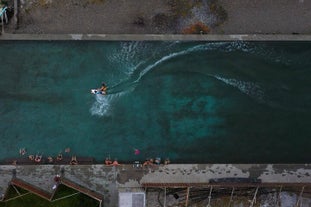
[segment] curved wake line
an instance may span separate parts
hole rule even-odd
[[[96,95],[96,100],[91,107],[90,112],[92,115],[105,116],[109,116],[110,111],[111,107],[111,102],[118,97],[120,97],[127,93],[134,90],[136,86],[143,76],[151,70],[162,63],[173,58],[191,53],[192,52],[207,50],[214,50],[219,48],[224,45],[228,45],[228,43],[222,42],[217,43],[209,43],[201,45],[197,45],[188,49],[177,52],[172,53],[163,57],[152,64],[146,67],[136,74],[135,72],[140,66],[147,61],[143,61],[139,62],[136,66],[132,67],[128,74],[130,75],[129,79],[128,79],[110,87],[108,90],[109,94],[104,96]],[[133,48],[130,48],[131,52]]]
[[[152,64],[146,67],[139,72],[135,73],[140,66],[147,62],[145,61],[141,61],[135,66],[130,68],[132,69],[126,73],[131,76],[128,79],[121,82],[109,88],[111,89],[116,89],[116,91],[112,90],[111,93],[118,93],[129,89],[133,90],[136,86],[138,82],[142,79],[144,75],[157,66],[166,61],[174,58],[179,56],[186,55],[193,52],[201,51],[216,50],[218,49],[224,52],[230,52],[238,50],[249,53],[254,53],[254,49],[253,48],[249,46],[249,44],[242,42],[235,42],[231,43],[225,42],[215,42],[211,43],[208,43],[200,45],[197,45],[182,51],[172,53],[163,57]],[[130,47],[130,52],[134,49]]]
[[[202,49],[204,45],[200,45],[183,51],[172,53],[168,55],[163,57],[159,60],[152,64],[148,66],[139,73],[137,78],[134,72],[146,61],[142,61],[131,70],[130,70],[128,74],[132,76],[127,80],[117,84],[109,88],[108,91],[109,94],[104,96],[100,95],[96,95],[96,100],[93,104],[89,112],[93,115],[104,116],[104,115],[108,116],[110,111],[111,107],[110,108],[111,103],[115,98],[120,97],[129,92],[135,89],[136,86],[139,81],[145,74],[158,65],[168,60],[178,56],[184,55],[197,50],[202,50]]]
[[[242,42],[235,42],[231,43],[225,42],[213,42],[194,46],[190,48],[184,50],[171,53],[163,57],[151,64],[143,68],[141,67],[147,62],[146,60],[138,61],[135,66],[131,65],[125,73],[129,76],[127,79],[120,82],[110,87],[108,92],[109,94],[105,96],[100,98],[96,95],[96,101],[93,105],[90,110],[92,115],[100,115],[98,116],[108,115],[110,110],[110,103],[115,99],[122,96],[127,93],[134,90],[141,79],[151,70],[157,66],[168,60],[194,52],[200,51],[219,50],[223,52],[230,52],[239,50],[243,52],[249,53],[256,54],[256,48],[251,47],[248,43]],[[221,81],[238,89],[243,93],[255,99],[259,102],[264,102],[265,95],[264,92],[260,86],[254,83],[250,82],[227,78],[222,77],[217,75],[210,75],[213,77]],[[134,53],[121,55],[126,61],[130,61],[135,58],[135,49],[138,48],[139,50],[139,45],[134,43],[134,45],[126,45],[126,48],[121,53]],[[260,49],[259,55],[263,53]],[[127,62],[126,65],[130,65]],[[138,69],[142,68],[141,70]]]
[[[145,61],[140,62],[139,64],[134,67],[135,68],[131,73],[131,77],[130,77],[126,80],[119,83],[109,88],[109,92],[114,94],[118,93],[123,92],[126,90],[134,90],[138,82],[142,79],[144,75],[157,66],[166,61],[174,58],[180,56],[188,54],[192,52],[205,50],[209,49],[211,50],[215,48],[211,44],[207,45],[206,44],[204,45],[198,45],[188,49],[181,51],[172,53],[163,57],[152,64],[144,68],[139,72],[139,70],[136,74],[135,72]],[[217,46],[225,44],[226,43],[213,43]]]
[[[211,46],[216,46],[218,47],[227,43],[209,43],[208,45],[204,44],[205,45],[198,45],[179,52],[175,52],[163,57],[162,58],[151,65],[150,65],[140,72],[138,77],[137,78],[134,82],[136,83],[148,72],[155,67],[166,61],[176,57],[188,54],[192,52],[207,50],[212,50],[216,48]]]
[[[229,79],[216,75],[210,75],[213,77],[223,82],[228,85],[230,85],[236,88],[237,88],[243,93],[255,99],[259,102],[261,103],[264,102],[264,92],[260,86],[252,82],[247,81],[243,81],[234,79]]]
[[[187,51],[183,51],[179,52],[176,52],[163,57],[159,60],[154,63],[155,64],[150,65],[140,72],[138,78],[134,81],[135,83],[139,82],[140,79],[148,72],[153,68],[162,63],[165,62],[165,61],[181,55],[183,55],[187,53]]]
[[[265,93],[264,89],[257,84],[253,82],[245,81],[238,80],[230,78],[225,78],[218,75],[208,75],[210,76],[217,79],[217,80],[221,81],[226,84],[238,89],[240,91],[256,101],[261,104],[264,104],[270,107],[275,108],[276,108],[288,111],[302,112],[306,112],[306,111],[303,107],[286,106],[286,104],[278,102],[277,100],[273,100],[273,98],[267,94]]]

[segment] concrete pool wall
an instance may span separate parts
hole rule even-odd
[[[157,34],[12,34],[7,33],[0,35],[0,40],[45,40],[49,41],[56,40],[82,40],[121,41],[311,41],[311,35],[307,34],[304,35],[302,34],[297,35],[293,34],[246,34],[216,35],[212,34],[196,35],[185,35]]]

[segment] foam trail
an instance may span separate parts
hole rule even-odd
[[[117,49],[115,49],[108,54],[108,60],[110,60],[113,64],[114,62],[115,69],[119,71],[121,74],[125,74],[127,76],[131,75],[137,68],[138,67],[146,61],[142,61],[143,58],[140,57],[140,51],[144,51],[146,49],[142,43],[138,42],[123,42],[125,43],[121,43],[121,48]]]
[[[135,89],[138,83],[144,75],[157,66],[168,60],[172,59],[179,56],[186,55],[193,52],[202,51],[218,50],[224,52],[230,52],[239,50],[248,53],[264,55],[270,52],[260,48],[259,51],[250,44],[242,42],[232,42],[234,43],[222,42],[208,43],[194,46],[190,48],[181,51],[173,52],[163,57],[151,64],[144,67],[143,66],[147,61],[148,57],[142,57],[143,53],[141,54],[137,51],[145,51],[146,46],[137,42],[132,43],[126,43],[122,44],[121,51],[118,51],[112,56],[114,60],[121,60],[125,66],[123,72],[127,77],[117,84],[109,87],[108,95],[102,100],[96,100],[91,109],[91,114],[103,115],[108,113],[110,103],[115,97],[119,97]],[[255,99],[260,102],[264,102],[264,93],[260,86],[254,83],[240,80],[225,78],[217,75],[213,77],[227,84],[237,88],[243,93]],[[174,42],[168,46],[170,48],[178,42]],[[161,52],[162,54],[163,50],[161,47],[160,51],[153,51],[156,53]],[[141,58],[145,59],[142,62]],[[153,56],[157,54],[152,54]]]
[[[184,55],[188,54],[192,52],[200,51],[204,50],[213,49],[215,48],[213,46],[217,46],[220,45],[216,43],[215,45],[214,44],[210,45],[198,45],[188,49],[181,51],[172,53],[168,55],[161,58],[161,59],[150,65],[140,72],[138,78],[133,82],[138,82],[145,74],[158,65],[170,59],[175,58],[175,57]],[[220,43],[221,46],[224,43]]]
[[[109,116],[111,111],[111,104],[112,102],[117,100],[120,97],[131,91],[132,90],[126,90],[128,91],[124,91],[113,94],[103,95],[97,94],[95,95],[96,99],[96,100],[93,104],[90,110],[90,112],[92,115],[103,116]]]
[[[198,45],[195,46],[181,51],[170,53],[170,54],[163,57],[152,64],[146,67],[139,72],[138,71],[138,76],[136,72],[140,67],[142,65],[146,62],[142,61],[132,68],[128,74],[132,76],[126,81],[127,83],[122,82],[110,88],[119,88],[119,86],[129,85],[133,85],[133,83],[135,83],[139,82],[142,77],[152,69],[157,66],[166,61],[179,56],[186,55],[193,52],[202,51],[216,50],[218,49],[225,52],[230,52],[236,50],[241,50],[245,52],[249,52],[249,48],[245,49],[245,43],[234,43],[220,42],[216,42],[214,43],[210,43]],[[176,44],[175,41],[174,44]],[[132,49],[129,50],[132,51]]]
[[[110,107],[109,101],[109,97],[108,96],[104,96],[97,94],[94,96],[96,97],[96,101],[93,104],[90,110],[90,113],[93,115],[97,115],[102,116],[106,114],[108,114]]]
[[[246,94],[251,97],[255,99],[260,102],[264,102],[264,92],[260,86],[252,82],[244,81],[233,79],[228,79],[223,77],[217,76],[219,75],[214,75],[213,77],[227,84],[239,89],[242,93]]]
[[[96,100],[91,107],[90,111],[92,115],[104,116],[104,115],[108,116],[110,111],[110,106],[112,101],[121,96],[134,90],[137,84],[144,75],[152,69],[158,65],[170,59],[180,56],[188,54],[192,52],[206,50],[212,50],[221,46],[228,43],[208,43],[210,44],[199,45],[177,52],[172,53],[163,57],[154,63],[144,68],[139,72],[135,73],[145,61],[141,61],[135,66],[128,70],[128,75],[130,75],[129,79],[121,82],[113,86],[109,87],[108,94],[104,96],[100,95],[96,95]],[[126,50],[130,51],[134,50],[131,45],[129,47],[125,47]],[[127,55],[126,59],[130,58]],[[134,49],[135,47],[138,45],[134,45]]]

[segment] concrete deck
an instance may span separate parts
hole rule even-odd
[[[52,192],[52,186],[55,184],[53,180],[56,174],[61,174],[66,178],[89,189],[104,195],[104,206],[117,206],[118,202],[118,191],[130,191],[134,189],[142,189],[143,183],[156,183],[161,184],[169,183],[170,185],[183,183],[188,184],[208,185],[209,179],[222,178],[250,178],[261,179],[263,184],[284,185],[298,185],[311,186],[311,164],[171,164],[167,165],[153,166],[138,168],[132,165],[122,165],[115,167],[100,165],[78,165],[74,166],[66,165],[36,165],[18,166],[4,165],[0,166],[0,194],[4,193],[13,175],[13,170],[16,169],[16,177],[24,181],[32,184],[48,192]]]
[[[183,35],[161,34],[12,34],[6,33],[1,35],[0,36],[0,40],[23,40],[40,41],[72,40],[109,41],[311,41],[311,35],[278,34],[242,34],[218,35],[214,34],[198,35]]]

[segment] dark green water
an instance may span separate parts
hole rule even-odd
[[[169,157],[173,162],[264,163],[278,162],[287,163],[311,162],[311,42],[250,43],[244,42],[213,43],[197,42],[73,42],[0,42],[0,142],[0,158],[19,156],[18,149],[25,146],[29,153],[43,153],[43,155],[55,155],[66,147],[71,147],[72,153],[83,156],[92,156],[101,161],[109,155],[123,161],[142,160],[147,157]],[[99,87],[102,81],[106,82],[109,88],[109,95],[105,96],[89,94],[90,89]],[[134,155],[133,148],[140,149],[141,155]]]

